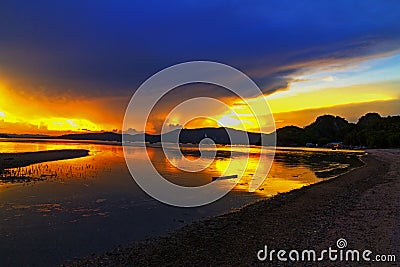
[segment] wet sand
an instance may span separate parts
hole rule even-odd
[[[0,171],[5,169],[12,168],[24,167],[33,164],[41,163],[45,162],[61,160],[77,158],[87,156],[89,155],[89,151],[81,149],[67,149],[63,150],[55,150],[34,152],[16,153],[0,153]]]
[[[366,165],[336,178],[296,190],[254,203],[236,211],[191,224],[167,236],[119,247],[102,255],[90,257],[72,264],[78,266],[255,266],[261,265],[288,266],[316,265],[304,262],[260,262],[257,258],[257,252],[266,245],[271,249],[297,250],[310,249],[321,251],[330,247],[336,248],[336,241],[340,238],[347,239],[347,249],[371,250],[374,254],[396,254],[397,263],[385,263],[378,266],[398,266],[400,259],[400,150],[370,150],[363,159]],[[337,262],[323,261],[318,264],[325,266],[335,266],[346,265],[346,262]],[[354,263],[350,265],[367,266],[375,266],[376,263]]]

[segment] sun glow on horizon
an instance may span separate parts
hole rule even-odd
[[[357,114],[372,112],[382,112],[391,115],[400,114],[400,109],[395,107],[396,101],[400,99],[399,87],[400,81],[396,76],[400,67],[397,61],[400,57],[400,53],[392,57],[378,60],[378,66],[371,66],[367,68],[363,66],[349,70],[331,71],[315,72],[294,77],[286,90],[256,98],[249,98],[235,102],[227,101],[227,107],[223,109],[217,109],[213,106],[189,106],[176,114],[167,121],[170,130],[178,128],[226,127],[242,130],[256,132],[263,131],[270,132],[276,129],[270,114],[263,114],[266,99],[270,107],[270,111],[277,118],[276,125],[277,129],[287,125],[296,125],[302,127],[312,122],[319,115],[323,115],[324,110],[341,110],[340,115],[346,118],[350,117],[354,119],[355,111],[350,108],[358,106]],[[45,90],[18,90],[2,82],[0,86],[0,133],[21,134],[41,134],[56,135],[66,133],[74,133],[112,131],[117,132],[121,130],[126,100],[124,96],[101,97],[75,96],[68,93],[64,95],[54,95]],[[161,110],[146,127],[145,132],[157,134],[155,125],[161,121],[165,110]],[[205,112],[205,118],[192,119],[193,111]],[[130,128],[142,131],[133,121]],[[392,103],[390,108],[378,103]]]
[[[108,130],[110,131],[121,128],[110,123],[94,123],[90,118],[85,118],[87,114],[93,115],[96,111],[94,106],[88,105],[85,101],[72,99],[52,99],[48,96],[44,95],[26,95],[22,92],[8,89],[5,85],[0,85],[0,132],[12,134],[44,134],[55,135],[73,132],[98,132]]]
[[[252,109],[247,104],[240,106],[232,105],[230,110],[220,115],[215,116],[215,120],[218,122],[218,126],[223,127],[233,128],[239,130],[247,131],[252,132],[260,132],[263,127],[266,126],[261,113],[257,116],[253,114]]]

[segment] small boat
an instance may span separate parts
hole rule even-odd
[[[238,178],[238,175],[229,175],[227,176],[222,176],[216,177],[212,177],[212,181],[219,180],[231,179]]]

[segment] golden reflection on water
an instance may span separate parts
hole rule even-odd
[[[0,189],[14,185],[24,185],[31,186],[42,182],[63,184],[67,183],[81,185],[87,187],[94,183],[104,183],[105,178],[120,174],[125,167],[123,155],[121,147],[117,146],[108,145],[76,143],[70,142],[39,142],[35,143],[21,142],[0,142],[0,153],[45,151],[48,150],[73,149],[85,149],[90,151],[89,156],[79,158],[55,161],[33,164],[25,167],[8,169],[7,172],[13,176],[27,177],[31,179],[28,182],[24,179],[0,182]],[[129,175],[126,170],[122,175]],[[111,171],[114,174],[110,175]]]
[[[243,173],[243,174],[234,190],[247,192],[254,174],[258,168],[266,168],[266,164],[262,163],[272,159],[269,155],[260,155],[260,147],[230,147],[222,146],[217,148],[217,156],[208,168],[198,173],[189,173],[176,168],[183,159],[178,157],[173,158],[171,163],[162,153],[162,150],[155,148],[147,148],[149,156],[155,168],[168,180],[176,184],[184,186],[200,186],[211,182],[213,177],[232,175]],[[323,179],[317,178],[313,170],[305,164],[296,164],[291,167],[280,162],[273,162],[269,173],[263,183],[255,193],[261,196],[270,196],[281,192],[285,192],[321,181]],[[186,158],[193,161],[198,159],[200,156],[194,156],[192,150],[196,148],[183,148],[183,153]],[[225,184],[235,182],[236,179],[219,181],[222,187]],[[220,154],[225,155],[219,152],[227,152],[228,150],[232,151],[230,156],[218,156]],[[277,153],[285,153],[278,150]],[[185,153],[186,149],[190,151]]]
[[[90,150],[90,155],[86,157],[31,165],[17,170],[28,176],[36,178],[44,178],[35,181],[45,180],[48,182],[67,183],[78,181],[88,186],[92,183],[99,183],[105,186],[121,188],[127,183],[133,182],[125,164],[123,149],[121,146],[86,143],[62,142],[0,142],[0,153],[9,152],[20,152],[62,149],[85,149]],[[183,171],[175,167],[184,163],[183,156],[194,162],[199,159],[197,147],[186,146],[182,148],[183,155],[176,154],[170,162],[164,154],[162,149],[157,147],[147,147],[146,151],[154,166],[161,175],[173,183],[184,186],[199,186],[212,182],[212,177],[218,177],[225,175],[243,174],[234,190],[247,192],[254,174],[258,168],[266,168],[267,164],[262,164],[271,158],[271,154],[260,155],[260,147],[226,146],[217,146],[217,156],[207,168],[202,171],[194,173]],[[288,191],[321,181],[315,174],[315,170],[329,167],[337,163],[332,162],[323,166],[308,163],[306,158],[298,161],[292,159],[313,152],[307,151],[276,150],[276,159],[273,163],[269,173],[261,186],[254,193],[261,196],[269,196]],[[141,162],[147,157],[136,147],[126,147],[126,156],[134,159],[138,169],[141,167]],[[222,187],[235,181],[228,179],[219,182]]]

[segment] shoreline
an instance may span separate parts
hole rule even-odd
[[[0,173],[4,170],[12,168],[16,168],[25,167],[34,164],[42,163],[46,162],[62,160],[84,157],[89,155],[89,150],[79,149],[65,149],[61,150],[53,150],[33,152],[9,153],[0,153]]]
[[[315,249],[321,251],[330,247],[335,247],[337,239],[342,238],[347,240],[349,249],[371,250],[376,253],[387,254],[395,254],[398,263],[400,257],[398,248],[400,219],[398,214],[400,199],[398,193],[400,189],[399,166],[400,150],[367,150],[368,155],[364,156],[365,165],[332,179],[281,194],[266,200],[261,200],[235,211],[192,223],[167,235],[128,245],[124,245],[98,256],[89,257],[74,263],[68,261],[66,265],[82,266],[101,265],[133,265],[137,266],[184,265],[200,266],[217,265],[264,265],[272,262],[259,262],[255,254],[266,245],[270,248],[278,250],[303,249]],[[324,261],[324,266],[335,266],[346,263]],[[305,264],[308,262],[293,262],[297,264]],[[275,260],[274,264],[284,264]]]
[[[141,146],[145,144],[150,148],[157,148],[161,147],[158,143],[154,144],[142,142],[138,141],[130,143],[124,143],[116,141],[97,140],[85,139],[80,140],[72,139],[57,139],[35,138],[13,138],[8,137],[6,138],[0,138],[0,142],[17,142],[24,143],[28,142],[59,143],[66,143],[91,144],[104,145],[127,146]],[[305,151],[319,151],[324,152],[328,151],[345,152],[362,152],[366,149],[357,149],[341,148],[334,150],[330,148],[324,147],[318,147],[296,146],[275,146],[275,150],[282,150]],[[180,143],[180,147],[193,147],[195,148],[199,146],[199,144],[186,144]],[[257,145],[249,145],[249,147],[262,147]],[[222,147],[226,145],[220,144],[216,145]],[[267,148],[271,146],[263,146]],[[233,145],[236,146],[241,146],[239,145]]]

